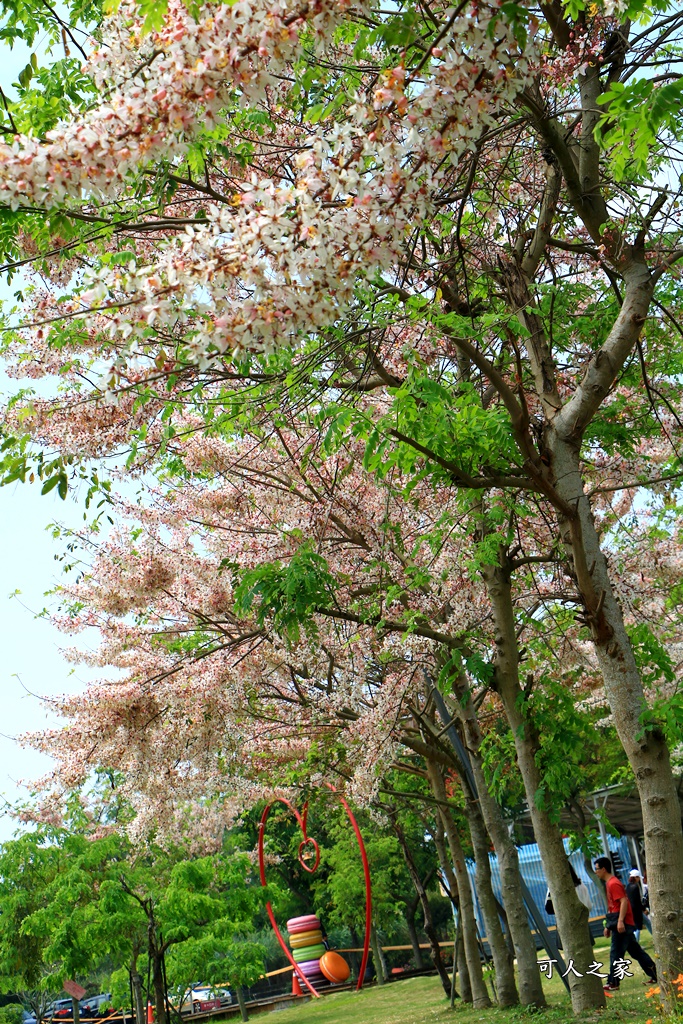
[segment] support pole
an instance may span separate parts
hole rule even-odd
[[[597,823],[603,847],[604,854],[611,858],[611,851],[609,846],[607,834],[602,816],[594,814],[595,819]],[[597,799],[594,795],[593,800],[594,810],[598,811]],[[606,797],[603,802],[603,811],[607,801]]]

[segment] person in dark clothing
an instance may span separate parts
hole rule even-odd
[[[636,898],[635,890],[630,888],[636,882],[640,890],[641,896],[642,924],[652,935],[652,924],[649,915],[649,898],[647,882],[645,873],[641,876],[637,869],[632,869],[629,874],[629,881],[626,887],[630,902],[632,897]],[[636,941],[639,941],[639,931],[637,927],[638,916],[634,911],[634,919],[636,922]]]
[[[615,964],[623,961],[624,954],[628,952],[639,964],[651,982],[656,983],[656,966],[653,960],[640,946],[634,937],[635,927],[632,910],[623,883],[613,874],[611,859],[605,856],[597,859],[595,863],[595,872],[599,879],[606,884],[608,911],[604,933],[606,937],[611,937],[610,962],[610,970],[605,990],[610,991],[619,988],[620,978],[615,969]]]
[[[643,904],[643,897],[640,882],[640,873],[636,870],[632,870],[629,874],[629,879],[625,889],[632,911],[635,929],[635,938],[638,943],[640,932],[644,925]]]

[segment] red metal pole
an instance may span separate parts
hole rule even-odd
[[[265,827],[273,802],[280,802],[287,806],[294,814],[301,828],[305,839],[307,839],[305,824],[298,811],[285,798],[278,798],[265,807],[259,824],[258,853],[260,879],[262,886],[266,886],[266,880],[264,854],[264,837]],[[266,908],[270,921],[279,943],[288,960],[292,965],[296,973],[316,999],[320,998],[320,994],[310,982],[293,958],[289,949],[283,938],[276,922],[270,901],[266,901]]]
[[[359,847],[364,872],[366,901],[366,912],[365,933],[362,959],[356,988],[359,992],[363,986],[364,976],[369,954],[370,939],[372,923],[372,905],[371,882],[368,860],[360,829],[352,811],[344,797],[336,791],[330,783],[325,783],[331,791],[335,793],[345,810],[354,830]]]
[[[259,827],[258,848],[259,870],[261,885],[266,886],[264,851],[264,839],[265,827],[273,803],[279,802],[288,807],[295,817],[303,834],[303,839],[299,846],[299,859],[302,867],[311,874],[318,868],[320,853],[317,842],[307,834],[308,800],[304,806],[302,816],[290,802],[284,798],[277,798],[264,808]],[[364,873],[366,904],[364,945],[357,987],[358,992],[362,989],[369,953],[372,918],[372,904],[371,881],[368,860],[361,832],[356,819],[346,800],[330,783],[326,781],[327,788],[336,795],[342,805],[353,828],[358,844]],[[283,938],[276,922],[270,901],[267,901],[266,908],[271,924],[281,947],[296,973],[315,997],[319,999],[320,995],[295,962]],[[302,859],[303,848],[310,843],[315,847],[315,860],[312,867],[308,867]]]

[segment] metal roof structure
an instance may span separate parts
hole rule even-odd
[[[626,782],[596,790],[581,801],[582,807],[588,821],[594,809],[603,809],[607,820],[620,834],[636,837],[641,837],[644,831],[641,805],[635,782]],[[522,814],[519,821],[525,836],[534,837],[528,807]],[[577,818],[568,810],[564,810],[560,817],[560,824],[568,828],[577,828]],[[676,780],[681,817],[683,821],[683,774]]]

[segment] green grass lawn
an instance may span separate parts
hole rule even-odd
[[[428,977],[395,982],[382,987],[374,985],[360,993],[342,991],[277,1013],[277,1024],[440,1024],[451,1021],[461,1024],[478,1024],[482,1022],[516,1024],[532,1020],[557,1024],[576,1021],[563,983],[557,978],[543,982],[550,1008],[544,1014],[532,1014],[522,1008],[477,1010],[457,1000],[455,1010],[451,1012],[438,978]],[[656,1001],[645,997],[651,986],[641,984],[645,979],[638,965],[633,964],[634,977],[623,981],[618,992],[607,998],[607,1010],[598,1013],[581,1015],[582,1024],[599,1021],[605,1024],[632,1022],[642,1024],[651,1017],[656,1019]],[[599,940],[595,948],[595,960],[609,964],[608,942]],[[641,937],[644,947],[652,947],[648,933]]]

